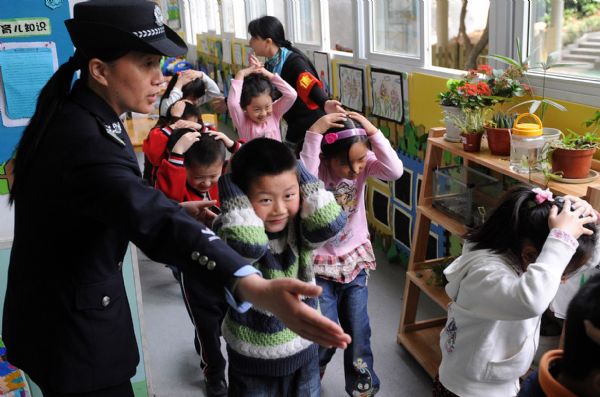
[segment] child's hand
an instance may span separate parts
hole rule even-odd
[[[235,78],[237,80],[242,80],[248,75],[255,72],[260,67],[252,64],[249,67],[242,69],[236,73]]]
[[[263,67],[259,67],[257,68],[256,68],[255,72],[264,76],[270,80],[274,77],[274,73],[270,72]]]
[[[198,123],[192,121],[186,120],[179,120],[173,124],[172,123],[169,127],[173,130],[183,128],[188,128],[197,130],[201,130],[202,129],[202,125]]]
[[[583,213],[584,216],[590,216],[594,217],[593,223],[598,222],[598,214],[591,205],[585,200],[575,196],[567,195],[562,198],[570,200],[572,204],[572,208],[576,209],[582,207],[586,208]]]
[[[209,136],[211,136],[216,140],[220,140],[224,143],[227,148],[231,148],[235,143],[234,141],[227,137],[224,133],[217,131],[208,131]]]
[[[193,70],[189,69],[178,73],[178,79],[175,86],[180,89],[186,84],[190,82],[199,77],[202,77],[202,72],[200,72]],[[197,74],[200,73],[200,75]]]
[[[377,126],[376,128],[367,118],[360,114],[356,112],[349,112],[348,115],[350,118],[356,121],[361,124],[368,136],[372,136],[378,132]]]
[[[593,231],[584,227],[584,225],[593,221],[593,216],[583,216],[584,211],[587,209],[583,206],[571,211],[571,200],[565,199],[562,210],[558,214],[558,207],[552,205],[548,221],[549,229],[557,228],[569,233],[573,238],[577,239],[584,234],[589,235],[593,234]]]
[[[334,112],[341,113],[346,113],[342,106],[342,105],[339,101],[335,100],[327,100],[324,105],[324,111],[327,113],[336,113]]]
[[[248,56],[249,64],[252,66],[259,67],[263,67],[263,65],[258,59],[254,53],[252,53]]]
[[[189,132],[182,135],[180,139],[177,141],[172,150],[172,152],[182,155],[196,142],[199,141],[200,134],[197,130],[192,132]]]
[[[310,127],[308,131],[316,133],[323,134],[332,128],[343,128],[344,124],[340,123],[343,122],[347,117],[345,113],[330,113],[320,118]]]

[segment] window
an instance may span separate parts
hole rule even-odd
[[[430,29],[431,59],[431,65],[462,70],[466,70],[475,68],[480,55],[487,55],[489,38],[488,15],[490,4],[489,0],[472,1],[465,3],[461,0],[433,0]]]
[[[246,0],[246,18],[248,23],[253,20],[262,16],[267,15],[267,11],[266,0]]]
[[[217,0],[204,0],[205,4],[205,8],[204,9],[206,14],[207,30],[219,34],[221,33],[220,24],[220,12]]]
[[[286,25],[285,6],[285,2],[280,0],[272,0],[267,4],[268,8],[267,9],[268,14],[276,17],[283,25],[286,32],[286,38],[288,37],[287,33],[287,29],[285,29]]]
[[[236,2],[236,7],[233,14],[234,22],[235,38],[246,39],[248,35],[244,2]]]
[[[593,0],[563,1],[551,0],[531,0],[529,39],[530,66],[534,68],[539,67],[541,62],[559,63],[564,65],[551,68],[547,72],[566,75],[575,75],[590,78],[600,79],[600,2]],[[552,57],[548,58],[551,53]]]
[[[223,32],[229,33],[233,33],[235,31],[234,10],[233,0],[221,0],[221,10],[223,18]]]
[[[354,6],[352,0],[329,0],[329,22],[330,42],[332,50],[351,52],[353,51],[354,43],[355,25],[353,22],[353,16],[352,9]]]
[[[371,24],[372,40],[371,47],[373,52],[385,54],[398,55],[405,55],[420,56],[420,42],[421,38],[419,32],[420,17],[419,12],[419,0],[379,0],[372,3],[372,19]]]
[[[187,38],[191,43],[196,44],[196,35],[203,33],[207,31],[206,15],[203,11],[206,6],[206,0],[188,0],[189,10],[189,26],[192,26],[189,30],[190,37]]]
[[[319,0],[305,0],[301,2],[295,2],[293,10],[294,14],[295,34],[295,41],[306,44],[312,44],[319,45],[321,42],[321,30],[320,7]]]

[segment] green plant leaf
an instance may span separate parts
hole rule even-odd
[[[535,113],[539,107],[541,105],[542,101],[534,100],[531,105],[529,109],[529,113]]]
[[[521,67],[521,64],[511,58],[505,56],[499,55],[486,55],[481,57],[497,60],[508,64],[517,67]]]
[[[566,111],[567,110],[566,107],[563,106],[556,102],[546,98],[541,101],[542,102],[547,103],[547,104],[552,106],[562,111]]]

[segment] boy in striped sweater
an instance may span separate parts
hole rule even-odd
[[[315,282],[311,259],[312,251],[337,234],[345,225],[346,217],[331,193],[325,190],[322,183],[308,172],[283,143],[265,138],[257,138],[244,145],[233,157],[231,163],[232,173],[224,176],[218,181],[222,212],[215,224],[215,228],[223,239],[240,254],[252,261],[265,279],[294,278],[311,283]],[[320,396],[318,346],[291,331],[277,318],[270,313],[252,308],[244,313],[229,310],[223,324],[223,334],[228,346],[230,395],[241,396],[287,395]],[[311,308],[318,309],[317,297],[296,296]]]

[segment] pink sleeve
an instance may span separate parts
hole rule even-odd
[[[248,140],[252,138],[248,132],[251,132],[251,126],[249,126],[244,113],[240,105],[240,100],[243,84],[243,80],[232,79],[229,94],[227,99],[228,109],[232,119],[233,123],[237,130],[240,138]]]
[[[318,133],[308,131],[306,132],[302,150],[300,154],[300,158],[309,172],[313,175],[320,177],[318,172],[320,163],[320,147],[322,139],[322,135]]]
[[[296,100],[297,96],[297,91],[277,74],[275,74],[271,81],[276,88],[282,93],[282,97],[277,100],[273,105],[273,116],[279,121],[283,116],[292,106]]]
[[[403,172],[403,165],[397,154],[391,146],[389,142],[384,136],[382,132],[379,131],[369,138],[374,155],[369,156],[365,171],[367,175],[390,181],[400,178]]]

